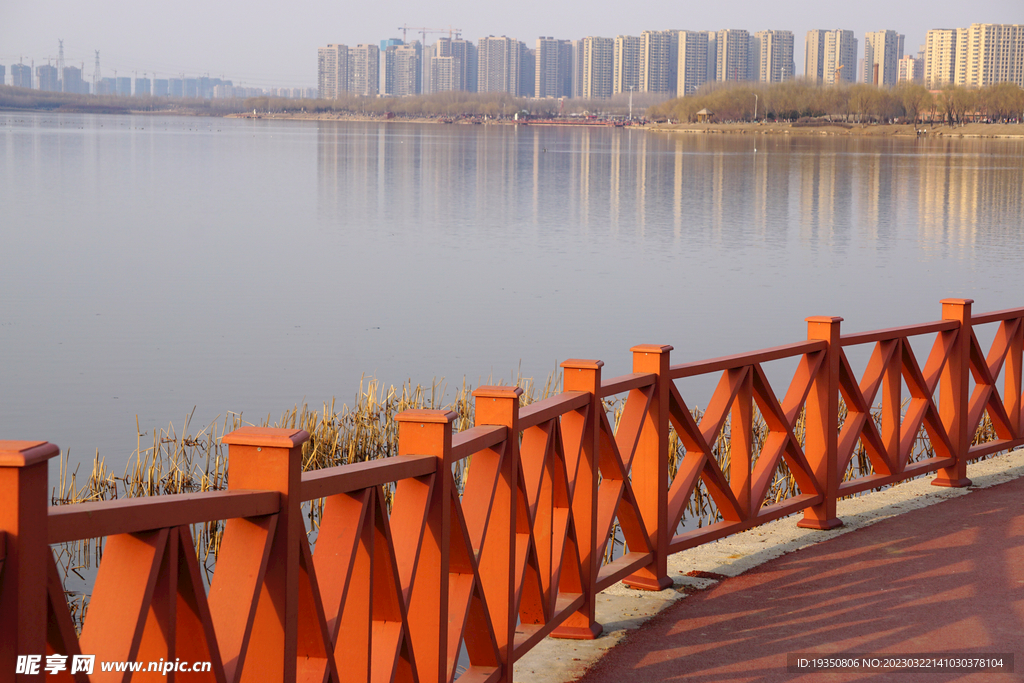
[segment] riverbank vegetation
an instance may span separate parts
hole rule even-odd
[[[970,122],[1019,122],[1024,119],[1024,89],[1014,83],[1003,83],[979,89],[971,89],[951,85],[933,93],[920,84],[904,84],[891,88],[862,84],[826,86],[807,81],[800,80],[773,84],[740,83],[732,84],[722,83],[706,84],[693,96],[673,99],[648,108],[646,116],[655,121],[698,122],[698,111],[707,110],[710,114],[709,123],[759,120],[801,122],[821,121],[851,123],[914,123],[931,122],[958,125]]]
[[[50,92],[0,85],[0,109],[36,110],[66,113],[121,113],[144,112],[213,116],[262,114],[286,114],[333,117],[412,118],[441,119],[468,118],[511,118],[522,112],[541,117],[591,115],[605,117],[627,117],[632,110],[638,117],[646,109],[666,99],[663,95],[634,93],[618,95],[608,99],[545,99],[517,98],[505,93],[450,92],[399,98],[346,95],[336,99],[292,99],[275,97],[231,98],[209,100],[144,96],[132,97],[109,95],[98,96]]]

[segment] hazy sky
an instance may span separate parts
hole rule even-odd
[[[329,43],[358,44],[399,36],[398,26],[462,29],[463,38],[474,40],[487,35],[508,35],[533,46],[538,36],[574,39],[586,36],[638,35],[643,30],[784,29],[794,31],[797,71],[802,71],[804,36],[809,29],[852,29],[862,51],[864,32],[890,28],[906,35],[906,52],[914,54],[929,28],[955,28],[977,23],[1024,23],[1024,0],[941,0],[932,3],[861,0],[857,2],[778,2],[735,0],[687,3],[653,0],[647,2],[532,0],[498,3],[475,0],[341,2],[337,0],[303,0],[287,3],[256,0],[246,3],[217,0],[0,0],[0,64],[18,63],[20,55],[39,64],[57,56],[59,39],[63,39],[66,64],[85,67],[86,80],[92,79],[95,49],[100,51],[102,76],[149,72],[164,78],[175,74],[222,76],[247,86],[316,86],[316,48]]]

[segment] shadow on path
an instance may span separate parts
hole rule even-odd
[[[621,683],[674,680],[701,683],[720,681],[854,681],[869,680],[986,681],[1024,681],[1024,479],[1020,479],[898,516],[778,558],[669,607],[616,646],[580,680],[585,683]],[[787,673],[787,653],[972,654],[1014,653],[1017,673]]]

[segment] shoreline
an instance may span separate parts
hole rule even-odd
[[[941,124],[849,124],[800,126],[789,123],[743,123],[679,124],[654,123],[631,125],[624,128],[663,133],[714,134],[879,137],[931,137],[1009,139],[1024,139],[1024,124],[986,123],[972,123],[956,126]],[[223,118],[313,121],[397,123],[425,123],[451,125],[504,125],[553,126],[589,128],[616,128],[612,122],[602,123],[565,121],[556,124],[549,121],[516,121],[508,119],[489,119],[471,118],[445,119],[429,117],[396,117],[389,119],[379,117],[329,113],[283,113],[229,114]]]
[[[808,135],[815,136],[886,137],[939,137],[962,138],[1014,139],[1024,138],[1024,124],[986,123],[970,123],[960,126],[951,126],[944,124],[849,124],[801,126],[788,123],[744,123],[714,124],[652,124],[645,126],[646,130],[669,133],[704,134]]]
[[[803,125],[788,123],[749,122],[729,123],[653,123],[618,126],[613,122],[529,120],[517,121],[510,119],[483,119],[479,117],[401,117],[385,118],[380,116],[325,113],[282,112],[278,113],[235,113],[221,114],[183,110],[75,111],[0,107],[0,112],[9,113],[92,114],[195,117],[202,116],[218,118],[286,121],[306,121],[348,123],[423,123],[439,125],[513,125],[594,128],[622,128],[672,134],[820,136],[868,137],[874,138],[899,137],[998,139],[1024,139],[1024,123],[970,123],[958,126],[943,124],[887,124],[843,123],[820,125]]]

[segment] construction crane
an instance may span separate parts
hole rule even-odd
[[[447,29],[437,29],[422,27],[411,27],[404,25],[397,28],[402,31],[403,39],[403,43],[407,43],[407,31],[411,30],[420,32],[422,37],[422,43],[426,45],[426,35],[429,33],[433,34],[438,33],[448,33],[450,39],[457,39],[461,38],[462,29],[458,28],[452,28],[450,24]]]

